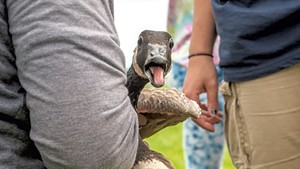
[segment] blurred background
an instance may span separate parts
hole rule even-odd
[[[167,31],[169,1],[176,2],[177,8],[188,8],[186,10],[192,8],[192,6],[186,7],[187,4],[192,4],[193,0],[114,0],[115,25],[120,39],[120,44],[126,58],[126,68],[130,68],[131,61],[133,54],[133,49],[135,48],[139,34],[144,30]],[[210,157],[213,156],[204,149],[199,149],[198,152],[188,152],[191,153],[187,155],[187,151],[184,151],[184,145],[187,146],[186,141],[186,133],[184,136],[184,130],[188,130],[187,123],[181,123],[173,127],[169,127],[146,139],[150,146],[150,148],[161,153],[171,160],[177,169],[234,169],[226,147],[221,152],[220,167],[207,167],[204,165],[196,165],[203,163],[209,163],[207,160],[200,157],[201,154]],[[180,48],[183,50],[173,52],[173,58],[175,54],[178,61],[178,57],[186,57],[189,43],[188,42]],[[185,34],[190,32],[190,25],[183,31],[180,29],[171,32],[179,37],[179,38],[174,37],[176,46],[176,39],[179,39]],[[183,72],[186,70],[185,69],[184,64],[174,64],[173,69],[178,68],[183,71],[175,71],[178,76],[178,72]],[[184,16],[179,15],[171,19],[175,21],[185,20],[184,24],[190,22],[191,18],[185,19],[179,18]],[[172,84],[172,75],[169,76],[165,87],[175,87],[177,86]],[[194,142],[194,145],[197,149],[197,144],[200,146],[209,147],[210,142],[203,144],[198,144],[200,142],[205,142],[200,139],[198,143]],[[206,131],[200,131],[197,136],[205,136],[204,139],[212,136],[206,133]],[[177,27],[182,27],[181,23],[176,23],[171,25]],[[187,163],[188,155],[193,157],[188,159],[191,164],[187,164]],[[210,163],[215,163],[215,161],[209,159]],[[183,79],[184,73],[179,75]],[[190,134],[195,135],[195,132]]]
[[[115,11],[115,22],[117,30],[119,35],[121,47],[126,57],[126,65],[127,69],[130,66],[133,53],[133,49],[135,48],[139,34],[144,30],[148,29],[151,30],[155,30],[166,31],[167,25],[168,0],[114,0]]]

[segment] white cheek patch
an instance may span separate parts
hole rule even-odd
[[[133,62],[132,64],[135,71],[139,76],[145,79],[149,79],[148,78],[143,72],[137,63],[137,49],[138,51],[137,47],[134,49]]]

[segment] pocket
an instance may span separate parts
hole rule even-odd
[[[236,86],[232,83],[223,82],[219,89],[222,94],[223,94],[225,103],[224,109],[225,121],[224,129],[228,150],[230,154],[232,161],[238,169],[239,168],[243,168],[241,169],[247,168],[248,164],[249,164],[248,147],[247,145],[249,144],[246,124],[245,123],[244,118],[238,103],[238,96],[236,92]]]
[[[233,95],[232,94],[231,90],[230,89],[230,83],[223,81],[222,81],[220,85],[219,90],[223,95],[224,97],[229,96]]]
[[[234,152],[235,148],[232,148],[233,146],[238,144],[233,143],[236,139],[237,141],[236,135],[233,135],[238,131],[232,131],[235,130],[234,114],[230,114],[228,113],[233,113],[232,110],[230,110],[234,105],[232,97],[232,92],[230,89],[230,83],[223,81],[222,82],[219,88],[220,93],[224,94],[223,95],[224,101],[224,109],[225,123],[224,127],[225,137],[227,142],[227,146],[231,156],[232,156],[232,160],[234,157]]]

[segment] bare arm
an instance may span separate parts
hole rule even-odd
[[[193,26],[192,35],[190,49],[190,54],[202,52],[200,53],[209,53],[211,54],[213,50],[213,46],[216,36],[215,26],[213,14],[210,0],[195,0],[194,3],[194,7]]]
[[[218,110],[218,103],[217,96],[218,90],[217,75],[214,63],[212,58],[208,56],[196,56],[190,58],[189,64],[183,87],[183,91],[189,98],[194,100],[204,109],[208,109],[209,113],[214,110]],[[216,37],[216,33],[213,14],[210,0],[194,0],[194,14],[193,23],[192,38],[190,46],[190,54],[200,53],[204,53],[211,54],[213,50],[213,45],[215,41]],[[213,124],[220,122],[220,114],[217,116],[213,114],[203,114],[200,119],[193,119],[198,125],[210,131],[214,131]],[[201,104],[199,99],[199,95],[207,91],[208,101],[208,105]]]

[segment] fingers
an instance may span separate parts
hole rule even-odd
[[[215,73],[216,76],[209,81],[205,86],[205,87],[207,94],[208,111],[212,114],[217,114],[218,110],[219,110],[218,99],[218,84],[216,72]],[[214,71],[216,71],[215,69]]]
[[[217,114],[213,114],[206,111],[202,111],[204,112],[202,113],[200,118],[199,119],[193,118],[192,119],[195,123],[204,129],[208,131],[213,132],[215,131],[214,125],[221,122],[222,120],[222,116],[223,116],[219,111]]]
[[[213,132],[215,131],[214,125],[212,123],[208,122],[207,121],[206,117],[204,116],[198,119],[192,118],[193,121],[198,125],[204,129],[208,131]]]
[[[222,116],[223,116],[219,111],[217,114],[207,113],[209,112],[204,112],[201,114],[203,115],[201,116],[206,118],[206,122],[208,122],[212,124],[216,124],[221,122],[222,120]]]

